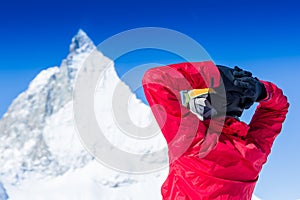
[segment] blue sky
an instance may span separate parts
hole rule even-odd
[[[191,37],[201,44],[208,52],[216,63],[232,66],[237,65],[247,68],[260,78],[273,81],[281,87],[289,98],[291,105],[290,111],[282,133],[276,141],[274,148],[268,163],[264,168],[256,189],[256,194],[263,199],[295,199],[300,198],[300,176],[298,172],[300,168],[299,150],[300,132],[297,126],[299,109],[299,90],[294,86],[298,86],[300,57],[300,14],[299,10],[300,5],[297,1],[285,0],[270,1],[246,0],[227,0],[222,1],[214,0],[160,1],[156,0],[148,1],[97,1],[85,0],[61,1],[19,1],[1,2],[0,11],[0,59],[0,116],[4,113],[13,99],[22,91],[26,89],[29,83],[39,71],[48,67],[59,65],[61,61],[68,53],[70,41],[79,28],[83,29],[96,44],[117,33],[134,28],[151,26],[169,28],[183,33]],[[144,55],[137,60],[127,57],[115,67],[120,76],[136,65],[144,62],[149,62]],[[169,62],[173,56],[163,56],[158,60],[152,61]]]

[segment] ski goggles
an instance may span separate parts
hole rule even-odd
[[[191,99],[193,99],[197,97],[207,97],[209,93],[215,93],[215,90],[211,88],[202,88],[204,89],[200,89],[184,90],[180,91],[181,101],[182,105],[186,106],[184,107],[189,107],[189,103]]]

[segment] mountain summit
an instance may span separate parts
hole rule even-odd
[[[72,94],[75,77],[78,70],[84,62],[88,55],[95,49],[95,45],[83,31],[79,30],[77,34],[73,37],[70,47],[71,50],[68,56],[62,62],[60,66],[51,67],[40,72],[31,82],[27,90],[23,92],[13,101],[8,110],[0,121],[0,154],[1,171],[0,178],[9,183],[18,183],[31,174],[37,174],[42,177],[47,176],[56,176],[64,173],[71,168],[84,165],[83,160],[92,159],[82,148],[79,157],[73,158],[79,162],[72,164],[64,165],[58,162],[57,158],[52,153],[48,143],[45,138],[44,130],[48,119],[60,110],[72,100]],[[100,52],[98,56],[103,56]]]
[[[89,52],[95,49],[95,46],[93,42],[92,41],[82,29],[79,29],[78,33],[72,38],[72,42],[70,46],[70,53],[78,53]]]
[[[151,184],[156,183],[149,197],[151,199],[158,199],[160,194],[159,189],[163,178],[160,174],[138,177],[134,177],[111,170],[95,161],[82,145],[76,131],[73,116],[73,94],[75,79],[79,70],[89,64],[89,69],[100,71],[103,76],[99,78],[99,85],[94,96],[98,102],[105,102],[96,105],[95,112],[102,123],[105,132],[109,133],[110,140],[117,147],[127,143],[130,148],[140,146],[141,141],[132,141],[126,142],[126,136],[122,135],[118,127],[114,124],[111,111],[108,106],[115,86],[121,83],[125,89],[129,89],[118,77],[112,62],[100,52],[96,50],[95,46],[85,32],[80,29],[72,39],[69,53],[59,66],[55,66],[41,71],[31,82],[27,90],[23,92],[13,101],[8,110],[0,121],[0,179],[6,189],[11,199],[24,199],[24,195],[29,199],[54,199],[82,199],[83,193],[85,199],[99,199],[99,195],[106,199],[119,199],[119,196],[124,196],[124,199],[143,199],[144,192],[139,194],[135,192],[143,183],[145,190],[149,190],[146,179],[151,180]],[[129,112],[137,125],[148,123],[151,113],[150,109],[132,94]],[[143,145],[137,151],[148,153],[155,146],[166,143],[160,134],[151,146]],[[65,191],[81,191],[75,196]],[[58,192],[57,181],[62,184]],[[91,62],[86,62],[87,58],[92,58]],[[125,195],[124,191],[133,191]],[[39,191],[48,191],[42,195]],[[72,185],[73,181],[78,185]],[[163,162],[167,162],[166,158]]]

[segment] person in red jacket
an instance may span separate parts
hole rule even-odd
[[[233,69],[223,66],[217,66],[209,61],[202,62],[182,63],[152,68],[145,72],[143,79],[143,88],[148,102],[166,140],[168,145],[169,165],[169,174],[161,188],[161,193],[164,200],[250,200],[256,183],[263,165],[266,161],[275,138],[280,132],[288,110],[289,105],[282,91],[273,83],[253,78],[251,73],[237,67]],[[238,119],[244,110],[248,108],[255,102],[259,102],[251,121],[248,125]]]

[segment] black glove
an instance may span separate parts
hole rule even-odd
[[[252,73],[248,71],[242,69],[237,66],[235,66],[233,72],[234,79],[235,78],[248,77],[252,77]]]
[[[236,86],[243,89],[244,91],[242,99],[243,102],[241,103],[244,103],[248,101],[258,102],[263,99],[267,96],[267,93],[264,84],[260,82],[257,78],[250,77],[244,76],[246,77],[240,77],[235,79],[234,84]]]
[[[248,71],[242,69],[237,66],[235,66],[233,72],[234,79],[233,83],[236,79],[240,78],[247,77],[252,77],[252,73]],[[246,96],[244,96],[244,89],[242,88],[243,89],[243,93],[240,97],[240,103],[239,105],[243,108],[248,109],[253,105],[255,101],[253,99]]]
[[[266,91],[264,85],[257,78],[253,78],[251,72],[241,69],[235,65],[234,69],[219,65],[217,65],[224,84],[224,88],[216,88],[217,94],[211,96],[215,98],[213,99],[222,98],[225,96],[222,92],[225,88],[226,96],[226,105],[223,105],[223,100],[220,104],[216,103],[211,105],[215,107],[217,111],[222,110],[226,106],[226,115],[231,116],[241,116],[244,109],[248,109],[256,102],[266,97]]]
[[[225,66],[217,65],[218,69],[219,69],[223,84],[218,88],[213,88],[215,89],[217,93],[215,94],[211,94],[212,104],[213,108],[214,106],[218,112],[219,113],[223,113],[225,110],[227,116],[237,116],[237,117],[241,116],[245,106],[241,104],[241,99],[243,95],[243,88],[238,87],[234,85],[234,82],[236,78],[234,74],[238,77],[249,76],[253,75],[249,72],[244,71],[238,68],[233,69]]]

